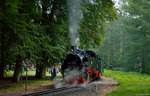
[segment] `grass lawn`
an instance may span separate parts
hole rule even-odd
[[[12,77],[14,72],[12,71],[7,71],[5,75],[5,77]],[[34,76],[35,75],[35,71],[29,71],[28,74],[28,76]],[[24,72],[23,71],[22,76],[26,76],[26,72]]]
[[[104,72],[104,76],[111,77],[117,80],[118,80],[119,84],[119,88],[118,89],[113,91],[109,94],[106,96],[150,96],[150,77],[149,75],[143,74],[141,75],[141,79],[139,79],[139,73],[133,72],[127,72],[117,71],[105,70]]]
[[[5,77],[12,77],[14,72],[12,71],[7,71],[5,75]],[[29,71],[28,74],[28,76],[35,76],[35,71]],[[48,77],[49,76],[50,78],[51,74],[48,72],[46,72],[46,76]],[[58,72],[57,77],[62,77],[61,73],[59,73]],[[23,71],[22,76],[26,76],[26,72],[24,72]]]

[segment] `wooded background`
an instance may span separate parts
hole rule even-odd
[[[114,70],[133,71],[139,72],[141,67],[141,72],[144,73],[150,74],[150,28],[150,1],[148,0],[120,0],[120,5],[117,9],[117,11],[119,18],[120,19],[112,23],[111,25],[107,26],[106,37],[103,45],[96,49],[96,53],[97,52],[101,55],[103,59],[105,64],[105,68],[113,69]]]
[[[62,57],[70,50],[70,38],[68,37],[69,31],[69,24],[68,19],[69,13],[67,4],[68,0],[0,0],[0,62],[0,79],[2,80],[6,74],[6,71],[14,70],[14,74],[12,80],[15,82],[20,80],[21,67],[25,68],[26,64],[23,62],[28,62],[30,65],[33,64],[36,66],[36,73],[35,78],[42,78],[45,76],[46,68],[60,62]],[[101,45],[105,35],[105,31],[106,25],[117,18],[117,14],[115,9],[112,0],[82,0],[81,6],[82,16],[83,16],[80,25],[79,33],[80,43],[80,48],[85,49],[92,48]],[[30,60],[27,60],[26,56],[26,52],[30,52]]]
[[[6,75],[6,71],[13,70],[14,74],[12,80],[15,82],[20,80],[21,67],[25,68],[26,65],[25,62],[28,62],[31,66],[33,63],[36,68],[36,78],[42,78],[45,76],[46,68],[61,62],[61,58],[70,50],[71,45],[69,35],[69,22],[68,17],[69,15],[68,0],[0,0],[0,64],[0,79],[3,80]],[[80,39],[80,44],[79,48],[84,49],[91,49],[95,51],[103,59],[104,63],[104,67],[109,69],[116,70],[131,71],[135,71],[139,72],[141,67],[143,73],[150,74],[150,43],[150,0],[119,0],[119,6],[114,7],[114,2],[111,0],[82,0],[81,7],[80,9],[82,18],[80,22],[80,27],[78,31],[78,35]],[[26,56],[26,52],[30,52],[30,59],[28,60]],[[111,22],[115,20],[115,22]]]

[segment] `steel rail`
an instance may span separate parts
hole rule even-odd
[[[22,95],[23,96],[40,96],[46,94],[50,94],[58,92],[63,91],[70,89],[77,88],[82,88],[79,86],[75,86],[71,87],[65,87],[54,89],[44,91],[33,93]]]

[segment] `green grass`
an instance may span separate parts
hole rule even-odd
[[[14,72],[12,71],[7,71],[5,75],[5,77],[12,77]],[[28,76],[34,76],[35,75],[35,71],[29,71],[28,74]],[[23,71],[22,76],[26,76],[26,72],[24,72]]]
[[[5,77],[12,77],[14,72],[12,71],[7,71],[5,75]],[[28,75],[29,76],[35,76],[35,71],[30,71],[27,73]],[[46,72],[46,76],[50,76],[52,75],[48,72]],[[57,75],[58,77],[62,77],[61,73],[58,73]],[[26,76],[26,71],[25,73],[24,71],[22,74],[22,76]]]
[[[105,70],[104,72],[104,76],[111,77],[117,80],[118,80],[119,84],[119,88],[118,89],[113,91],[109,94],[106,96],[142,96],[140,95],[145,96],[150,96],[150,76],[145,74],[143,74],[141,75],[141,79],[139,79],[139,73],[133,72],[127,72],[117,71]]]

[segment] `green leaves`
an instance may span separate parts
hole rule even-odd
[[[81,42],[80,47],[83,48],[96,47],[98,45],[102,44],[103,39],[105,35],[105,28],[108,23],[113,21],[118,18],[117,17],[116,10],[115,10],[113,2],[110,0],[104,1],[106,0],[96,0],[91,2],[89,1],[90,2],[85,2],[85,3],[82,9],[83,13],[83,18],[79,32]]]
[[[150,51],[149,47],[150,39],[149,40],[150,29],[149,24],[150,20],[147,19],[150,17],[150,13],[147,11],[150,9],[149,4],[150,4],[148,0],[121,0],[123,1],[121,9],[117,9],[119,10],[118,12],[120,19],[119,21],[115,22],[109,26],[107,28],[106,37],[104,41],[104,46],[103,46],[96,50],[101,50],[99,51],[98,51],[102,56],[103,57],[106,64],[105,66],[108,68],[116,69],[118,67],[124,70],[131,71],[139,71],[140,66],[139,65],[141,62],[142,66],[142,72],[145,73],[149,73],[150,65],[149,61],[150,57],[149,53]]]
[[[1,48],[1,52],[4,52],[3,57],[1,55],[1,59],[5,59],[5,65],[9,64],[14,66],[14,62],[16,62],[16,56],[18,55],[22,57],[22,61],[25,61],[26,57],[26,52],[30,52],[31,56],[31,60],[34,61],[35,65],[37,64],[46,65],[46,66],[50,64],[53,65],[60,62],[62,57],[70,50],[70,46],[71,46],[69,37],[68,36],[69,26],[68,17],[69,13],[67,4],[67,0],[61,1],[63,0],[1,0],[0,3],[0,31],[1,39],[0,46],[4,47],[3,50]],[[91,47],[95,47],[100,44],[102,44],[103,39],[105,35],[105,28],[108,23],[111,22],[117,18],[116,11],[115,11],[113,2],[110,0],[93,0],[93,3],[89,0],[83,0],[82,5],[82,22],[80,26],[79,33],[80,41],[81,39],[80,47],[86,49]]]

